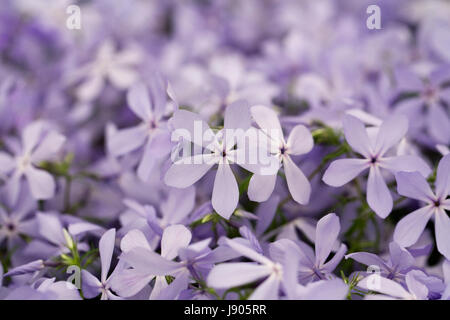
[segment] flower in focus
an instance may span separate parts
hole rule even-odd
[[[423,232],[430,218],[434,217],[436,239],[438,251],[448,259],[450,259],[450,221],[446,210],[450,211],[450,199],[447,199],[450,193],[450,155],[445,155],[440,161],[437,169],[435,185],[435,192],[432,191],[424,177],[419,172],[400,172],[396,173],[398,193],[406,197],[418,200],[427,204],[425,206],[409,214],[399,221],[395,228],[394,239],[399,244],[404,247],[408,247],[416,243],[420,236]]]
[[[323,181],[327,184],[334,187],[339,187],[349,182],[365,170],[369,168],[369,175],[367,185],[367,203],[371,207],[380,218],[386,218],[392,210],[393,204],[393,199],[384,179],[381,169],[385,169],[393,173],[400,171],[417,171],[425,177],[429,175],[431,170],[425,162],[419,156],[409,155],[389,156],[388,151],[398,143],[405,135],[408,129],[408,122],[406,118],[401,116],[394,116],[384,121],[380,126],[375,136],[369,136],[367,130],[359,119],[350,115],[345,115],[343,127],[346,140],[353,150],[364,157],[363,159],[341,159],[333,161],[327,169],[323,177]]]

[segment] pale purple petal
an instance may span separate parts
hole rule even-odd
[[[332,162],[326,171],[322,179],[327,184],[335,187],[339,187],[347,183],[352,180],[361,173],[361,172],[369,167],[369,162],[365,159],[340,159]]]
[[[101,263],[101,281],[104,282],[106,281],[107,277],[110,267],[112,257],[115,245],[115,241],[116,229],[110,229],[104,233],[99,242],[99,248]]]
[[[102,285],[100,281],[88,271],[83,269],[81,272],[82,278],[82,285],[83,295],[84,297],[89,299],[93,298],[97,296],[101,293],[101,289]]]
[[[392,280],[382,277],[376,274],[373,274],[361,280],[358,284],[358,286],[364,289],[370,290],[382,293],[393,297],[406,299],[411,296],[401,285],[397,283]]]
[[[367,266],[375,265],[380,267],[384,269],[384,270],[388,269],[384,261],[378,256],[372,253],[362,252],[355,252],[357,253],[353,253],[346,255],[346,259],[350,258],[358,262]]]
[[[267,200],[270,196],[274,190],[277,177],[277,175],[260,175],[254,174],[251,178],[249,184],[248,191],[248,196],[251,201],[262,202]]]
[[[25,172],[32,195],[36,199],[49,199],[53,197],[55,190],[55,182],[52,176],[47,172],[43,170],[37,169],[29,165]]]
[[[198,114],[185,110],[180,109],[175,112],[171,120],[171,123],[174,129],[174,133],[179,137],[181,136],[184,140],[190,141],[199,146],[206,146],[212,143],[216,137],[208,125]]]
[[[0,173],[8,173],[15,167],[15,163],[14,158],[7,154],[8,153],[3,152],[0,151]]]
[[[406,117],[401,115],[397,115],[389,118],[383,122],[379,129],[375,145],[374,152],[379,156],[383,155],[387,151],[394,146],[399,143],[402,138],[406,135],[408,128],[408,121]]]
[[[399,194],[409,198],[415,199],[428,202],[435,197],[427,182],[421,174],[417,172],[399,172],[395,175],[397,183],[397,190]]]
[[[435,225],[436,239],[438,251],[448,259],[450,259],[450,219],[447,214],[442,208],[436,212],[435,217]]]
[[[440,161],[437,169],[435,187],[436,185],[436,195],[439,197],[446,198],[450,193],[450,154],[449,154],[445,156],[440,160]]]
[[[388,157],[380,159],[380,166],[389,170],[394,173],[401,171],[407,172],[411,172],[416,171],[425,177],[427,177],[432,171],[426,162],[417,156],[411,155],[399,155],[401,156]]]
[[[280,141],[282,139],[283,135],[280,123],[277,114],[271,109],[261,105],[251,107],[251,114],[253,118],[256,123],[267,135],[271,137],[276,141]]]
[[[345,137],[348,143],[352,148],[354,150],[362,155],[367,158],[371,155],[371,146],[369,138],[366,129],[364,125],[360,120],[353,116],[349,115],[345,115],[343,122],[343,126]]]
[[[310,198],[311,190],[311,186],[308,180],[300,168],[298,168],[289,156],[283,156],[283,165],[289,191],[293,199],[297,202],[303,205],[308,204]]]
[[[255,289],[249,298],[249,300],[274,300],[278,298],[279,294],[280,279],[278,278],[276,274],[274,274],[270,276]]]
[[[428,290],[427,286],[416,279],[415,274],[416,272],[420,272],[421,271],[413,270],[406,274],[405,281],[408,289],[411,294],[413,294],[416,299],[425,300],[427,299],[428,294]]]
[[[120,259],[126,262],[134,268],[143,273],[145,272],[149,275],[169,275],[173,272],[179,268],[179,264],[175,262],[166,259],[162,257],[158,254],[154,252],[144,248],[140,247],[136,247],[120,256]]]
[[[40,139],[44,129],[44,125],[43,122],[39,121],[35,121],[26,126],[23,131],[22,138],[22,143],[23,151],[25,154],[30,152],[35,148],[38,143]]]
[[[431,136],[439,142],[445,144],[450,144],[450,119],[449,112],[445,110],[442,106],[436,103],[429,107],[429,114],[427,120],[428,130]]]
[[[391,194],[384,180],[378,167],[372,167],[369,172],[369,175],[367,189],[367,201],[369,205],[380,218],[386,218],[392,210],[393,202]]]
[[[287,141],[288,153],[294,155],[298,155],[305,154],[311,151],[313,147],[314,142],[311,134],[309,130],[305,126],[301,125],[297,125],[291,131]]]
[[[231,169],[229,164],[225,163],[220,163],[218,167],[215,179],[214,184],[212,195],[212,205],[216,212],[226,219],[228,219],[232,215],[238,204],[239,198],[239,190],[237,182],[235,177]]]
[[[197,155],[186,159],[182,159],[172,164],[172,165],[166,173],[164,180],[167,185],[178,188],[186,188],[190,186],[196,182],[205,175],[208,170],[215,164],[211,162],[210,159],[203,155]]]
[[[148,136],[147,130],[145,126],[141,124],[134,127],[119,130],[114,134],[110,138],[108,142],[108,149],[112,154],[116,156],[120,156],[128,153],[135,150],[143,145]]]
[[[143,83],[137,83],[132,86],[129,90],[127,94],[127,101],[130,108],[138,117],[144,121],[149,121],[152,117],[152,112],[150,104],[150,101],[147,89]]]
[[[250,263],[225,263],[217,265],[212,269],[207,278],[207,282],[208,286],[219,289],[225,289],[249,283],[265,277],[269,275],[271,271],[267,266]]]
[[[171,260],[178,256],[178,252],[180,248],[184,248],[188,246],[191,240],[192,236],[191,232],[183,225],[173,225],[166,228],[163,233],[161,241],[161,256]]]
[[[126,253],[127,252],[137,247],[141,247],[147,249],[151,252],[151,248],[148,242],[148,241],[142,231],[137,229],[134,229],[130,231],[122,238],[120,245],[121,250]]]
[[[61,148],[66,140],[64,136],[54,131],[51,131],[46,135],[44,139],[35,150],[32,154],[31,157],[32,162],[37,164],[42,161],[47,159],[51,156],[58,152]]]
[[[250,128],[251,123],[251,119],[250,110],[248,104],[245,100],[239,100],[234,102],[227,106],[225,110],[224,121],[224,129],[241,129],[245,131]]]
[[[408,247],[416,243],[425,228],[426,225],[434,212],[428,206],[419,209],[409,214],[400,220],[397,224],[394,233],[394,241],[398,243],[401,247]]]
[[[316,227],[315,245],[315,249],[316,257],[315,262],[316,266],[323,265],[329,255],[331,251],[333,246],[337,239],[340,231],[340,224],[339,219],[334,213],[330,213],[324,217],[319,220]]]
[[[267,264],[269,265],[273,263],[267,258],[253,249],[241,243],[234,239],[224,239],[224,241],[229,247],[243,256],[254,261],[258,262],[262,264]]]
[[[134,269],[128,269],[124,270],[111,280],[111,288],[122,297],[130,297],[135,295],[143,289],[151,280],[154,276],[144,272]]]
[[[155,165],[157,161],[165,157],[170,154],[171,148],[171,143],[170,136],[168,132],[161,132],[151,136],[150,137],[144,149],[144,153],[138,166],[137,173],[138,177],[144,182],[148,181],[151,175]]]
[[[349,289],[348,285],[344,283],[341,279],[334,279],[330,280],[323,280],[308,284],[302,296],[302,299],[309,300],[344,300],[346,297]]]

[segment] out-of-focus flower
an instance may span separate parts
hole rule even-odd
[[[55,190],[55,182],[51,174],[39,168],[39,165],[42,161],[51,159],[61,148],[66,139],[65,137],[55,131],[46,130],[44,123],[41,121],[36,121],[25,127],[22,134],[21,145],[19,143],[11,144],[10,147],[14,148],[15,158],[4,152],[0,152],[0,172],[8,174],[12,172],[5,186],[10,204],[14,205],[18,199],[22,177],[26,177],[32,196],[36,199],[48,199],[53,197]]]

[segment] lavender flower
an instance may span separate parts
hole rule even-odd
[[[436,239],[438,249],[448,260],[450,257],[450,241],[448,231],[450,227],[450,219],[445,211],[450,209],[450,202],[447,198],[450,192],[450,154],[442,158],[439,163],[436,175],[435,192],[433,193],[424,177],[416,172],[400,172],[396,174],[398,185],[398,193],[409,198],[413,198],[426,203],[426,206],[419,209],[411,213],[402,219],[397,225],[394,234],[394,238],[396,242],[405,247],[411,246],[418,240],[430,218],[434,216]]]
[[[382,168],[394,173],[400,171],[418,171],[422,175],[426,177],[431,171],[427,164],[419,157],[410,155],[396,156],[388,156],[386,153],[400,141],[407,132],[408,124],[406,118],[397,116],[384,121],[380,127],[375,137],[370,138],[362,122],[353,116],[347,115],[344,119],[344,133],[347,141],[354,151],[365,157],[362,159],[342,159],[333,161],[326,171],[323,177],[323,181],[330,186],[338,187],[344,185],[353,179],[366,169],[370,169],[367,186],[367,201],[369,206],[374,210],[376,214],[382,218],[386,218],[392,210],[393,202],[391,194],[385,182],[380,169]]]
[[[271,109],[263,106],[254,106],[251,110],[253,118],[258,125],[268,137],[270,146],[267,148],[277,159],[280,164],[283,163],[284,170],[288,187],[293,199],[299,203],[305,205],[309,202],[311,187],[309,182],[302,171],[295,165],[290,155],[299,155],[308,153],[313,147],[313,140],[311,135],[307,128],[302,125],[298,125],[292,129],[287,141],[284,140],[281,126],[277,116]],[[251,178],[248,191],[250,199],[254,201],[266,201],[272,193],[275,186],[277,174],[270,175],[260,175],[256,174]]]
[[[38,168],[40,162],[49,159],[57,153],[65,141],[65,137],[54,131],[46,131],[44,123],[39,120],[30,124],[24,128],[21,141],[21,145],[17,142],[12,142],[10,147],[14,149],[15,159],[5,152],[0,152],[0,161],[1,173],[8,173],[12,172],[5,186],[9,202],[13,206],[17,201],[21,186],[21,178],[25,175],[32,195],[35,199],[48,199],[53,197],[55,190],[55,183],[53,177],[47,172]]]

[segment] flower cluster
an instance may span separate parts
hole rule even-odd
[[[362,0],[279,1],[119,0],[113,1],[9,0],[2,2],[0,14],[0,299],[450,299],[450,3],[438,0],[378,1],[382,28],[369,29],[367,8],[371,1]]]

